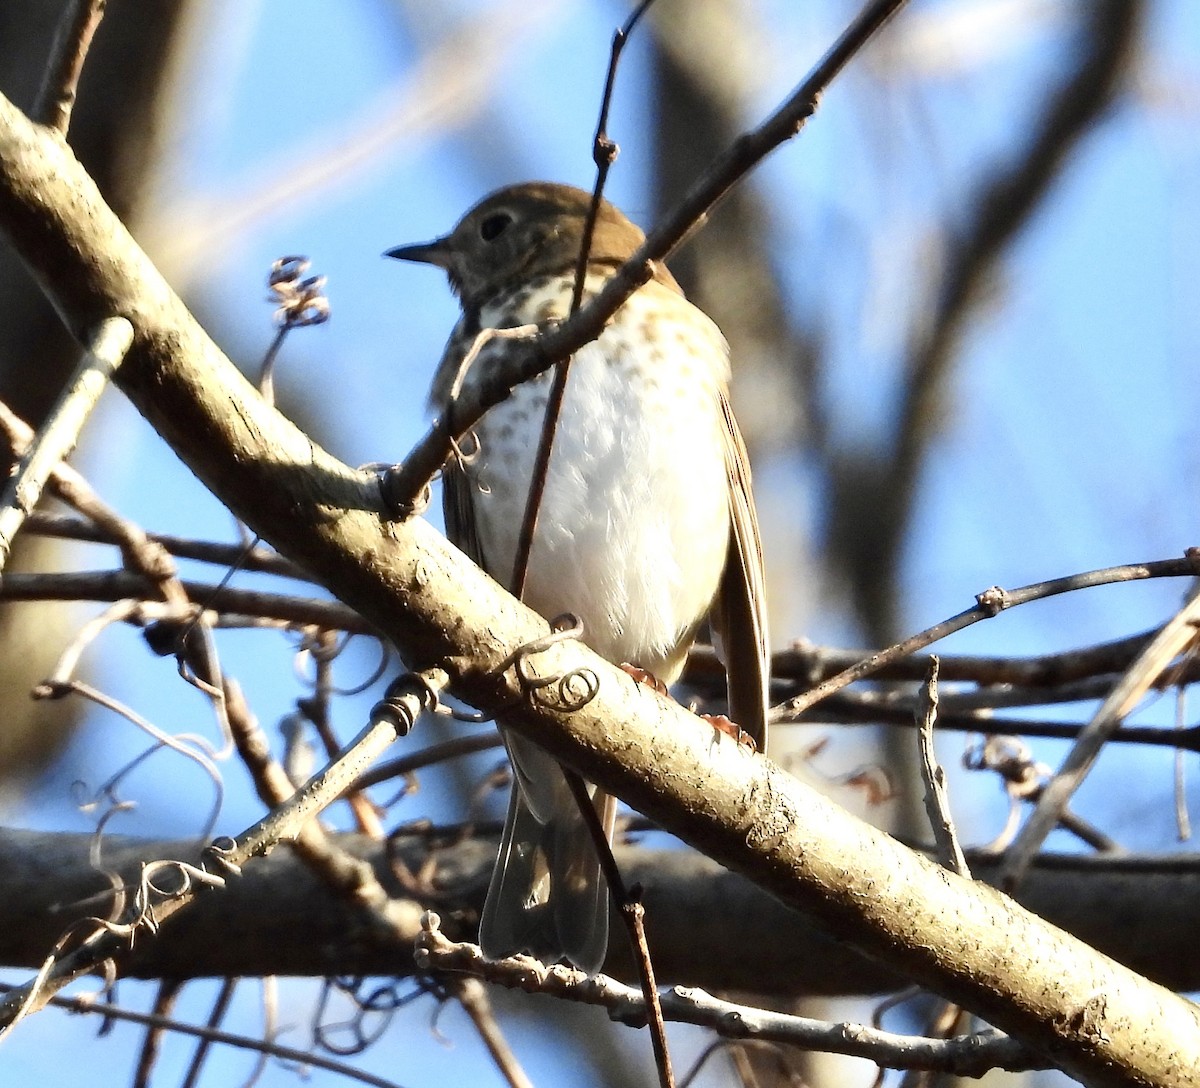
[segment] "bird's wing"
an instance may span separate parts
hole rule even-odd
[[[487,571],[487,560],[483,553],[478,536],[471,496],[472,485],[466,471],[459,462],[457,456],[452,455],[442,469],[443,513],[447,538],[478,566]]]
[[[726,564],[711,614],[712,627],[726,664],[731,719],[753,738],[761,751],[765,748],[769,699],[770,660],[767,638],[766,596],[762,547],[752,493],[748,454],[726,394],[721,393],[721,406],[724,419],[724,447],[730,504],[731,526]]]

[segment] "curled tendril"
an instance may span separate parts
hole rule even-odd
[[[600,684],[599,676],[590,668],[580,667],[559,675],[544,677],[533,674],[529,667],[529,658],[545,651],[558,643],[579,638],[583,633],[583,622],[573,614],[565,613],[550,621],[551,630],[549,634],[523,645],[503,663],[503,668],[514,667],[522,690],[533,703],[547,709],[569,713],[580,710],[594,699],[598,693]]]
[[[218,836],[204,849],[204,857],[206,862],[211,862],[213,867],[230,875],[236,876],[241,874],[241,867],[232,860],[232,854],[238,848],[235,840],[228,836]]]
[[[470,430],[463,436],[450,438],[450,444],[452,453],[461,466],[466,467],[477,461],[481,453],[481,446],[477,434],[474,430]]]
[[[963,762],[966,769],[992,771],[998,773],[1004,781],[1006,791],[1013,799],[1025,799],[1044,786],[1050,775],[1050,769],[1046,764],[1036,761],[1031,748],[1020,738],[1001,734],[989,734],[980,742],[973,745],[964,753]]]
[[[387,643],[375,636],[364,636],[351,632],[342,632],[337,638],[330,640],[324,637],[328,632],[318,628],[306,628],[301,634],[293,662],[293,673],[299,682],[315,690],[321,682],[318,671],[319,666],[331,663],[341,656],[353,640],[369,637],[378,652],[378,660],[367,676],[356,684],[346,687],[328,683],[326,691],[329,696],[353,696],[361,694],[380,680],[389,666],[391,653]]]
[[[402,986],[399,982],[379,983],[355,977],[334,977],[326,980],[314,1017],[312,1027],[314,1042],[329,1053],[344,1057],[354,1056],[364,1051],[383,1034],[397,1010],[430,992],[431,986],[422,980]],[[350,1003],[351,1013],[346,1019],[334,1020],[332,1005],[335,997]]]

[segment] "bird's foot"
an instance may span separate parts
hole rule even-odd
[[[719,715],[701,714],[700,717],[709,722],[715,730],[731,737],[741,746],[752,752],[757,752],[757,745],[752,736],[743,730],[726,715]]]
[[[714,729],[732,738],[741,746],[752,752],[757,752],[757,745],[752,736],[743,730],[726,715],[701,714],[699,716],[710,723]],[[653,674],[638,666],[628,663],[622,663],[619,667],[637,683],[651,688],[661,695],[669,696],[667,685]]]
[[[638,666],[628,663],[622,663],[619,667],[637,683],[644,686],[650,687],[658,693],[664,696],[668,695],[668,686],[650,672]]]

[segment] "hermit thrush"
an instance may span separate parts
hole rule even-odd
[[[583,640],[614,663],[633,663],[669,684],[677,678],[698,628],[708,614],[727,663],[731,716],[761,746],[765,741],[767,660],[762,559],[746,452],[727,400],[728,348],[714,322],[687,301],[670,273],[659,265],[653,278],[621,307],[598,339],[575,353],[556,429],[524,586],[524,601],[547,617],[571,612],[583,622]],[[444,413],[457,389],[479,381],[512,347],[512,341],[492,338],[460,373],[481,328],[507,328],[567,318],[591,194],[561,184],[529,183],[502,189],[472,208],[448,235],[430,243],[391,249],[389,256],[443,267],[463,309],[433,382],[432,409]],[[585,825],[557,761],[499,723],[516,774],[505,828],[481,923],[480,945],[493,958],[526,951],[549,961],[564,957],[589,973],[600,968],[607,945],[607,893]],[[444,474],[444,506],[448,535],[498,581],[510,585],[551,379],[549,372],[519,386],[474,428],[477,451],[450,464]],[[644,240],[642,232],[611,204],[601,203],[587,259],[586,295],[594,294]],[[611,836],[614,799],[596,790],[593,802]]]

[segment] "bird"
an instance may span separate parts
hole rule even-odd
[[[652,277],[618,309],[600,335],[572,355],[521,594],[524,602],[547,618],[570,613],[582,622],[582,641],[614,664],[634,666],[667,686],[676,681],[706,616],[727,668],[730,717],[761,750],[765,745],[769,666],[762,548],[753,499],[748,455],[729,402],[730,350],[715,323],[687,299],[666,266],[656,261]],[[459,391],[483,380],[515,348],[512,339],[490,338],[477,345],[480,331],[559,322],[568,316],[592,193],[559,183],[529,182],[501,188],[472,207],[448,234],[430,242],[393,248],[385,256],[444,269],[462,310],[433,379],[428,405],[434,414],[447,413]],[[498,723],[515,774],[504,829],[480,924],[480,947],[490,959],[526,952],[550,963],[563,958],[589,975],[600,970],[608,944],[608,893],[592,839],[559,763],[535,744],[504,725]],[[516,387],[475,425],[469,456],[452,457],[443,470],[443,507],[448,538],[500,583],[514,589],[514,566],[553,374],[550,370]],[[586,261],[584,300],[592,297],[645,240],[642,230],[604,199],[599,203]],[[616,799],[589,786],[599,820],[612,841]]]

